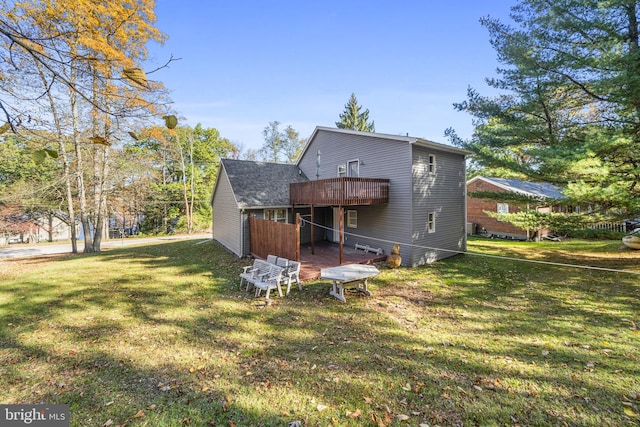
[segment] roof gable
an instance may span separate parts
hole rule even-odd
[[[541,182],[536,182],[522,181],[517,179],[499,178],[489,178],[480,176],[476,176],[467,182],[467,184],[471,183],[477,180],[482,180],[486,182],[497,186],[508,191],[521,194],[532,197],[551,199],[562,199],[566,198],[562,192],[562,189],[552,184]]]
[[[439,143],[416,137],[370,132],[357,131],[345,129],[317,126],[312,133],[298,159],[296,164],[300,164],[301,159],[305,156],[306,152],[312,143],[316,135],[320,132],[328,132],[340,134],[346,134],[385,139],[409,145],[413,144],[432,149],[440,150],[465,156],[466,155],[473,154],[469,151],[460,149],[450,145]]]
[[[238,208],[257,208],[289,206],[289,183],[308,181],[308,179],[296,165],[229,159],[222,159],[221,164],[225,171],[235,197]]]

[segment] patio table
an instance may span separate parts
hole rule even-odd
[[[329,294],[343,302],[347,302],[344,295],[344,285],[355,284],[355,289],[367,295],[372,295],[367,286],[368,279],[376,276],[380,273],[378,269],[372,265],[354,264],[349,264],[330,268],[321,269],[321,278],[331,280],[332,282],[332,289]]]

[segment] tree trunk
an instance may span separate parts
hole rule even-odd
[[[187,225],[187,232],[190,233],[192,228],[191,221],[191,207],[189,201],[188,193],[187,176],[187,171],[184,153],[183,149],[180,145],[179,150],[182,172],[183,195],[183,199],[185,207],[185,214]]]
[[[51,92],[47,91],[48,98],[55,124],[58,141],[58,146],[59,156],[62,160],[63,166],[63,174],[65,182],[65,195],[67,203],[67,211],[69,218],[70,233],[72,249],[72,253],[78,253],[77,242],[77,231],[75,225],[75,212],[73,202],[73,180],[70,165],[71,163],[66,148],[57,107]],[[38,68],[43,85],[46,87],[48,86],[44,73],[39,64]]]
[[[96,202],[96,206],[95,210],[96,214],[95,224],[95,233],[93,239],[93,246],[94,252],[99,252],[101,249],[101,243],[104,231],[104,225],[107,219],[107,200],[106,183],[109,170],[108,159],[108,147],[101,147],[96,150],[98,153],[98,162],[96,163],[95,180],[100,184],[96,186],[94,199]]]
[[[79,134],[79,124],[78,115],[77,96],[74,91],[70,91],[72,124],[73,130],[73,142],[75,150],[76,160],[76,175],[78,198],[80,213],[80,219],[84,234],[84,253],[93,253],[92,235],[87,204],[86,191],[84,179],[84,163]]]
[[[188,233],[190,234],[194,231],[193,220],[193,213],[195,197],[195,168],[193,150],[194,150],[193,143],[193,137],[189,138],[190,143],[189,147],[190,151],[190,168],[191,172],[190,177],[190,189],[191,195],[189,217],[189,223],[188,221],[189,226]]]

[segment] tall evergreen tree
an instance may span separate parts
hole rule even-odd
[[[369,122],[369,110],[367,109],[361,112],[362,107],[358,103],[356,96],[353,92],[350,98],[346,105],[344,111],[340,115],[340,121],[335,123],[337,127],[343,129],[347,129],[368,132],[375,132],[375,128],[374,121]]]
[[[640,1],[615,0],[606,2],[594,0],[521,0],[512,10],[513,26],[488,17],[480,20],[487,29],[502,66],[497,70],[499,77],[487,80],[488,84],[502,92],[496,97],[484,97],[470,87],[467,100],[454,105],[456,109],[469,113],[475,118],[476,130],[469,141],[461,141],[452,129],[447,131],[453,142],[474,152],[476,162],[486,168],[507,170],[525,179],[558,183],[566,187],[566,193],[576,205],[598,207],[602,213],[619,213],[626,216],[640,214],[640,28],[638,22]]]

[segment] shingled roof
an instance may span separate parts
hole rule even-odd
[[[307,177],[296,165],[231,159],[222,159],[221,163],[227,175],[239,209],[281,207],[290,206],[289,195],[289,183],[308,181]]]
[[[531,182],[514,179],[500,178],[490,178],[478,176],[468,182],[471,182],[477,179],[481,179],[509,191],[522,194],[533,197],[552,199],[562,199],[566,198],[559,187],[548,183],[540,182]]]

